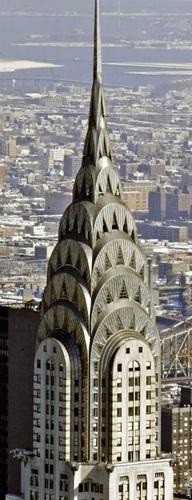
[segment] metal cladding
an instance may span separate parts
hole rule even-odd
[[[87,460],[91,455],[88,430],[91,426],[88,422],[88,415],[91,415],[90,404],[91,385],[89,381],[94,375],[94,366],[110,357],[112,352],[125,338],[139,336],[150,348],[156,364],[156,372],[159,372],[159,337],[156,327],[151,295],[148,284],[148,272],[144,255],[138,243],[135,222],[129,210],[122,200],[119,173],[113,162],[107,126],[105,103],[101,72],[101,54],[99,4],[98,0],[95,3],[94,68],[88,129],[83,153],[82,164],[75,181],[72,204],[65,210],[60,223],[58,242],[49,261],[47,283],[42,301],[41,316],[37,339],[37,348],[41,341],[47,337],[57,337],[65,339],[72,337],[74,342],[80,353],[84,403],[82,420],[83,424],[84,445],[82,459]]]

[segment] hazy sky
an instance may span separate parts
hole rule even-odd
[[[80,12],[91,12],[94,0],[25,0],[0,0],[0,10],[14,9],[17,10],[22,9],[43,10],[52,9],[50,10],[60,11],[76,9]],[[169,8],[169,10],[176,9],[183,10],[181,9],[190,8],[191,4],[191,0],[122,0],[101,0],[101,5],[103,10],[111,10],[118,9],[119,3],[122,10],[133,10],[150,8],[151,9],[164,9]]]

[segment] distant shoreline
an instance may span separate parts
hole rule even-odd
[[[0,73],[13,73],[18,70],[32,69],[51,68],[62,67],[62,65],[49,63],[40,62],[25,60],[16,60],[0,59]]]
[[[92,15],[88,14],[84,14],[76,11],[74,12],[62,12],[58,13],[50,12],[20,11],[13,10],[11,11],[0,11],[0,17],[59,17],[69,17],[73,18],[75,17],[88,18],[92,18]],[[149,11],[145,11],[129,12],[120,12],[116,11],[110,12],[103,12],[101,17],[126,17],[130,18],[157,17],[157,12],[153,11]],[[174,18],[181,17],[186,18],[192,17],[192,11],[186,12],[161,12],[161,10],[158,14],[159,17],[166,17],[164,18],[170,17]]]

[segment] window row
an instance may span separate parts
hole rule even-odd
[[[103,493],[104,488],[103,485],[104,484],[94,483],[84,482],[79,484],[79,492],[88,492]]]

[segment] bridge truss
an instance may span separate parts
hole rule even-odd
[[[160,334],[161,342],[161,354],[162,374],[162,378],[163,382],[192,382],[192,315],[190,317],[180,322],[168,329],[162,330]]]

